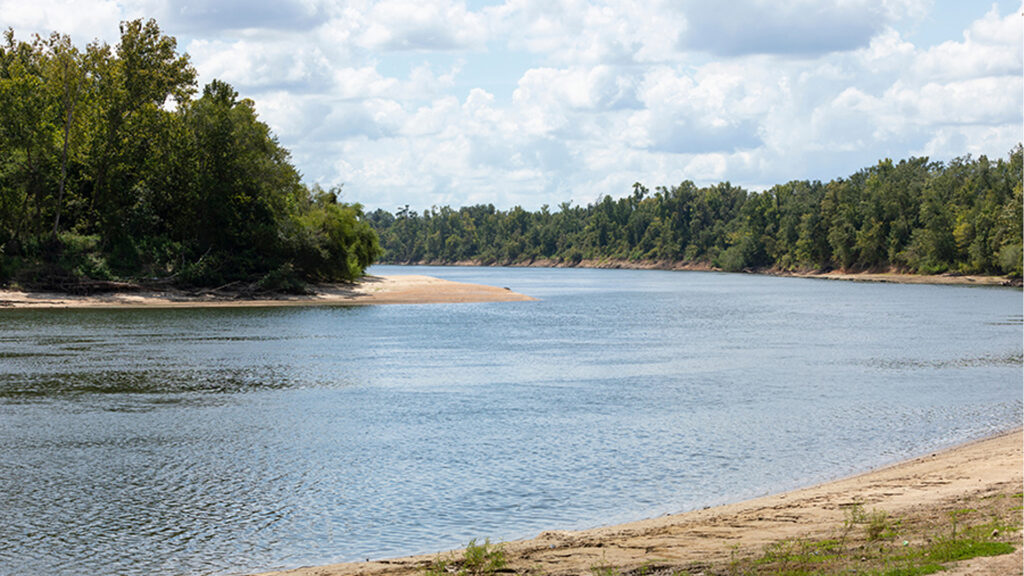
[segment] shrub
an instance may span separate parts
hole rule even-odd
[[[256,284],[257,291],[299,294],[303,294],[307,293],[306,285],[297,273],[294,267],[291,263],[286,263],[264,275]]]

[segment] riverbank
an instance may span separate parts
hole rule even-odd
[[[946,574],[979,575],[1021,575],[1022,569],[1020,515],[1024,465],[1021,429],[838,481],[723,506],[625,524],[582,531],[549,531],[529,540],[502,543],[508,569],[522,575],[625,575],[645,573],[686,574],[730,574],[730,567],[746,560],[756,564],[768,550],[787,543],[823,541],[834,547],[838,537],[853,550],[858,561],[867,562],[877,545],[880,554],[887,548],[899,552],[930,546],[959,522],[961,534],[975,519],[983,524],[997,514],[1010,518],[1014,526],[1002,530],[985,528],[992,539],[1013,545],[1015,553],[962,561]],[[462,553],[450,553],[306,568],[272,573],[276,576],[422,576],[437,559],[459,561]],[[886,529],[878,541],[863,536],[870,518],[886,518]]]
[[[1021,279],[1002,276],[943,274],[926,275],[892,271],[888,272],[800,271],[790,271],[772,268],[761,270],[747,270],[739,273],[756,274],[774,276],[865,282],[913,284],[954,285],[993,286],[1021,287],[1022,283]],[[549,259],[536,259],[531,261],[512,264],[489,264],[478,261],[440,262],[427,262],[409,263],[408,265],[461,266],[502,266],[513,267],[614,269],[725,272],[707,263],[696,263],[669,261],[656,261],[644,260],[640,261],[612,259],[594,260],[585,259],[578,262],[564,261]]]
[[[949,274],[931,275],[925,275],[898,273],[847,273],[835,271],[831,272],[801,273],[797,272],[785,273],[769,273],[773,275],[830,280],[864,282],[909,284],[952,285],[995,286],[1016,287],[1021,287],[1021,280],[997,276],[967,275],[953,275]]]
[[[529,296],[498,287],[449,281],[423,275],[394,275],[390,276],[366,276],[359,283],[314,285],[308,294],[294,295],[283,294],[246,296],[227,290],[137,289],[130,291],[83,295],[12,290],[0,290],[0,308],[31,309],[64,308],[192,308],[215,307],[261,307],[339,305],[412,304],[526,301],[536,300]]]

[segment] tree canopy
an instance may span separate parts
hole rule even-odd
[[[791,270],[901,271],[928,274],[948,272],[1021,276],[1022,268],[1022,148],[1018,144],[1005,160],[964,157],[945,163],[915,157],[897,162],[886,159],[847,177],[828,181],[792,181],[755,194],[727,182],[701,188],[689,181],[651,191],[638,182],[628,194],[616,200],[608,196],[584,207],[562,203],[557,210],[524,211],[520,206],[503,212],[488,204],[453,209],[447,206],[417,213],[404,206],[395,213],[378,210],[367,216],[380,235],[387,263],[451,263],[470,260],[484,264],[519,264],[543,261],[573,266],[583,261],[632,262],[666,266],[689,264],[715,267],[730,271],[774,269]]]
[[[229,84],[215,79],[197,96],[196,74],[187,54],[179,54],[175,38],[163,34],[154,20],[122,22],[117,46],[96,42],[79,51],[69,37],[55,33],[23,42],[9,29],[0,48],[0,281],[72,289],[84,280],[161,280],[183,285],[208,286],[244,280],[272,290],[298,287],[302,281],[353,280],[381,254],[377,237],[364,218],[361,205],[338,202],[339,188],[328,191],[304,186],[286,151],[256,114],[253,101],[241,98]]]

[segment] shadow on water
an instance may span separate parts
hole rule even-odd
[[[997,322],[992,322],[988,325],[999,326],[1017,326],[1024,325],[1024,316],[1012,316],[1003,321]]]
[[[231,394],[263,390],[283,389],[298,384],[283,374],[275,374],[273,370],[225,370],[218,373],[202,372],[193,373],[150,369],[138,371],[116,371],[93,373],[65,373],[37,375],[0,374],[0,398],[50,398],[92,394],[175,394],[188,393]]]
[[[920,360],[904,358],[872,359],[864,361],[863,365],[872,368],[884,370],[940,370],[960,368],[970,368],[1008,366],[1024,366],[1024,355],[1017,353],[1004,355],[936,360]]]
[[[357,310],[346,309],[259,308],[251,309],[25,310],[5,311],[0,342],[0,400],[21,401],[118,394],[178,396],[189,395],[233,394],[300,387],[343,388],[353,384],[345,370],[325,370],[317,361],[318,350],[312,345],[327,329],[336,330]]]

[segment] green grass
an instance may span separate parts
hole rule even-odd
[[[478,544],[476,539],[472,539],[464,550],[462,560],[446,559],[438,557],[425,569],[425,576],[492,576],[497,572],[502,571],[507,565],[506,555],[501,545],[492,545],[487,538],[482,544]]]
[[[618,576],[622,573],[619,569],[605,562],[601,562],[591,566],[590,569],[591,576]]]
[[[938,562],[954,562],[978,557],[993,556],[1012,553],[1016,549],[1011,545],[1004,542],[982,541],[969,539],[967,540],[953,540],[938,542],[932,546],[928,553],[928,557]]]
[[[884,511],[874,510],[867,513],[859,503],[848,507],[834,538],[820,539],[789,539],[770,544],[757,556],[746,558],[733,558],[725,570],[711,570],[709,574],[733,576],[919,576],[943,571],[948,564],[979,557],[1012,553],[1015,549],[1013,545],[998,538],[1020,531],[1019,505],[1020,495],[1014,495],[1012,502],[1005,498],[993,499],[986,511],[962,507],[946,512],[946,521],[937,523],[907,522]]]
[[[866,511],[860,503],[845,508],[843,522],[837,526],[831,537],[788,539],[772,543],[756,554],[746,557],[737,546],[728,562],[675,565],[669,560],[648,559],[644,565],[626,567],[613,565],[603,560],[589,567],[590,576],[687,576],[691,574],[718,576],[919,576],[942,572],[952,563],[979,557],[1003,555],[1014,552],[1021,528],[1021,493],[979,497],[968,502],[976,507],[959,506],[945,512],[940,510],[902,517],[880,510]],[[425,576],[493,576],[500,572],[511,573],[504,550],[486,540],[481,544],[472,539],[460,559],[439,557],[425,569]],[[522,576],[545,576],[543,570],[517,571]]]
[[[937,573],[944,570],[943,566],[938,564],[931,563],[903,568],[894,568],[881,573],[884,576],[920,576]]]

